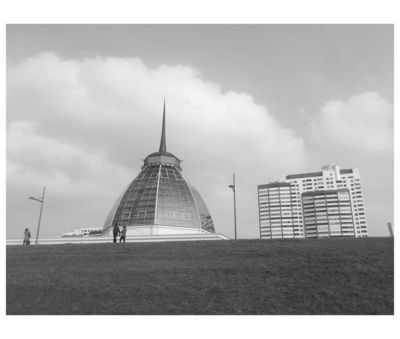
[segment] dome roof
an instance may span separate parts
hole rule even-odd
[[[112,208],[107,218],[104,226],[104,230],[116,224],[119,226],[135,226],[151,225],[174,226],[200,228],[209,232],[214,232],[214,225],[210,214],[203,200],[197,190],[183,178],[180,171],[176,167],[165,164],[158,164],[145,167],[121,195]]]
[[[154,152],[150,154],[149,154],[146,158],[154,156],[159,156],[163,155],[173,157],[180,161],[175,155],[169,152]]]
[[[104,224],[103,231],[105,231],[114,225],[138,226],[155,225],[199,229],[213,233],[215,232],[213,221],[206,205],[196,188],[192,185],[182,176],[181,161],[174,155],[166,151],[165,128],[165,102],[164,105],[162,133],[159,152],[152,153],[145,158],[141,172],[122,193],[113,206]]]

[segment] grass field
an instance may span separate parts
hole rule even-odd
[[[7,283],[6,312],[10,314],[206,314],[393,314],[394,284],[393,238],[365,238],[363,239],[280,240],[274,241],[250,240],[112,244],[21,246],[7,246]]]

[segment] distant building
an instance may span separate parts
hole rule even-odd
[[[101,235],[102,233],[102,227],[86,227],[82,228],[76,228],[75,230],[68,232],[63,233],[61,236],[62,237],[79,237],[95,235]]]
[[[260,227],[260,235],[261,239],[314,237],[333,236],[345,236],[364,237],[368,236],[366,217],[361,187],[359,170],[357,168],[340,170],[339,165],[331,166],[327,165],[322,167],[322,171],[318,172],[288,175],[282,180],[258,186],[259,223]]]
[[[326,237],[339,237],[346,236],[355,237],[355,228],[352,211],[350,194],[349,189],[344,189],[302,192],[302,206],[305,237],[309,238]]]
[[[272,183],[258,186],[259,218],[261,238],[304,238],[304,233],[300,214],[298,213],[297,200],[297,193],[290,183],[286,182],[274,182]]]

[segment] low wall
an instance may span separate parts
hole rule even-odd
[[[221,234],[213,234],[199,234],[165,235],[143,236],[126,236],[126,242],[150,242],[173,241],[188,241],[211,240],[228,240],[229,238]],[[96,236],[92,237],[62,237],[58,238],[38,239],[38,245],[70,244],[107,243],[113,243],[113,237],[109,236]],[[22,245],[23,241],[22,239],[10,239],[6,241],[6,245]],[[31,240],[31,245],[35,245],[35,239]],[[117,239],[119,242],[119,237]]]

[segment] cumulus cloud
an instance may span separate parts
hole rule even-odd
[[[311,141],[323,148],[336,148],[346,152],[350,149],[371,153],[378,153],[382,152],[391,154],[393,151],[393,105],[377,92],[367,92],[349,98],[345,101],[339,100],[333,100],[329,101],[324,105],[314,121],[309,125],[309,137]]]
[[[10,122],[7,129],[7,234],[18,237],[22,227],[36,228],[38,206],[26,198],[30,196],[40,196],[43,184],[47,189],[43,221],[42,235],[46,237],[57,235],[78,225],[82,226],[97,225],[101,223],[107,211],[106,205],[110,199],[110,192],[125,185],[130,179],[130,172],[121,166],[115,165],[107,159],[107,155],[101,151],[86,150],[78,147],[39,133],[39,122],[19,120]]]
[[[302,138],[280,124],[270,113],[266,107],[255,102],[249,94],[231,91],[223,92],[218,84],[203,79],[200,72],[193,67],[182,65],[162,65],[153,69],[137,58],[96,57],[77,60],[61,58],[53,53],[44,53],[7,65],[7,235],[14,235],[24,227],[19,224],[31,217],[32,211],[27,207],[27,213],[18,218],[25,187],[40,189],[40,185],[47,183],[49,192],[53,192],[53,206],[46,211],[48,220],[52,220],[52,235],[60,233],[73,226],[93,225],[102,222],[117,195],[139,172],[142,158],[158,149],[163,99],[167,99],[167,149],[184,160],[183,173],[199,190],[205,199],[215,220],[217,231],[231,235],[232,194],[226,186],[230,183],[232,171],[237,173],[238,199],[238,218],[242,225],[241,234],[248,236],[258,236],[258,225],[256,185],[279,178],[288,168],[301,168],[307,160]],[[80,211],[77,216],[70,213],[74,209]]]
[[[306,145],[314,168],[322,163],[337,163],[346,168],[358,167],[360,171],[365,203],[369,234],[373,236],[385,234],[387,221],[393,220],[393,188],[394,184],[393,131],[393,104],[377,92],[364,92],[344,100],[330,100],[324,104],[307,128]]]
[[[110,178],[129,178],[129,173],[122,167],[117,166],[107,160],[107,156],[102,151],[86,151],[71,144],[66,143],[38,134],[39,123],[31,121],[11,121],[8,127],[7,142],[7,169],[8,183],[33,188],[39,183],[47,183],[51,188],[52,194],[73,195],[80,196],[85,195],[91,196],[93,189],[98,194],[106,195],[109,188]]]

